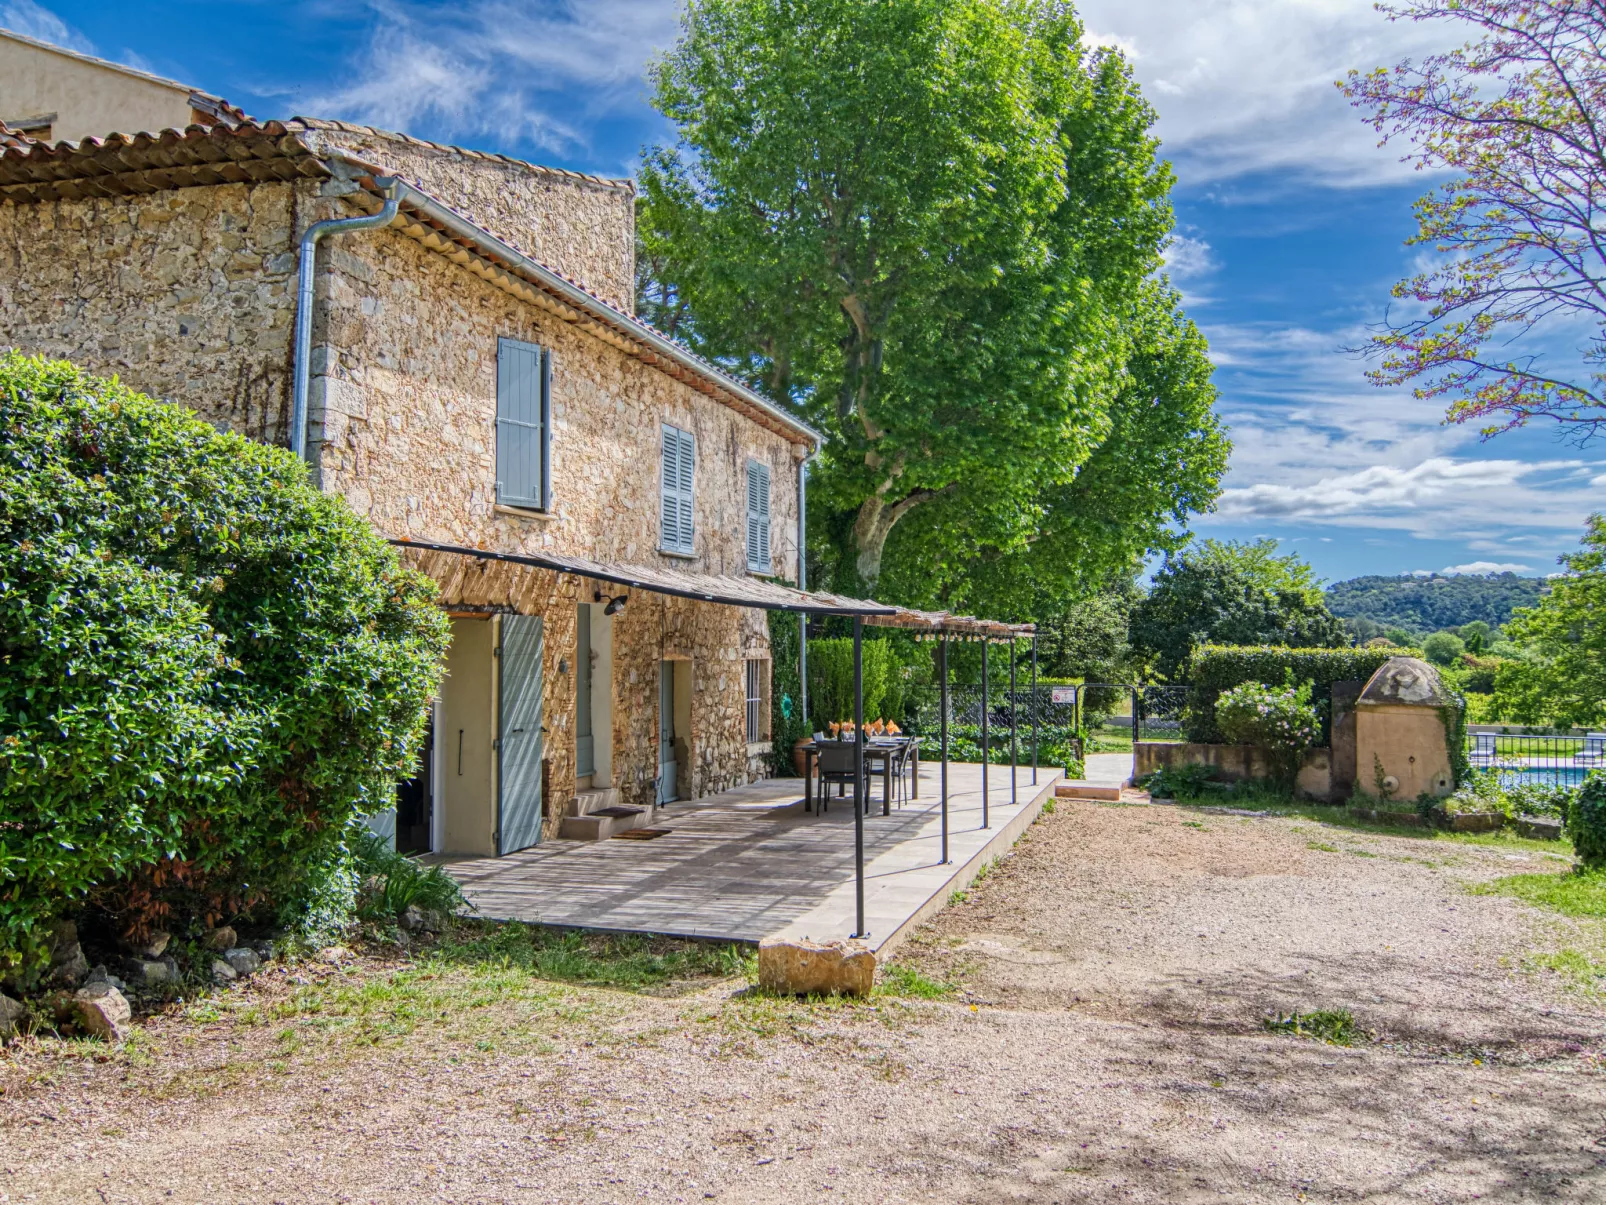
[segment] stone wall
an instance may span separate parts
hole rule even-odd
[[[190,188],[138,197],[18,205],[0,203],[0,347],[66,358],[99,375],[117,375],[142,392],[185,404],[213,424],[272,440],[288,427],[295,292],[297,211],[316,185],[281,183]]]
[[[1267,779],[1272,775],[1268,751],[1260,746],[1198,743],[1151,742],[1134,742],[1134,779],[1141,779],[1161,769],[1179,769],[1185,765],[1210,766],[1215,780],[1232,783]],[[1296,782],[1296,794],[1323,802],[1331,801],[1333,793],[1332,762],[1329,748],[1314,748],[1307,753]]]
[[[323,488],[342,494],[383,533],[509,552],[548,551],[737,576],[745,574],[745,468],[750,456],[771,466],[773,571],[795,574],[796,466],[802,448],[532,304],[520,301],[393,230],[342,236],[321,249],[315,332],[312,451]],[[72,359],[91,372],[119,375],[134,388],[187,405],[211,422],[262,439],[284,441],[288,426],[297,238],[311,221],[350,213],[329,185],[305,183],[195,187],[138,197],[28,205],[0,204],[0,346]],[[658,660],[687,656],[693,664],[691,792],[706,795],[763,774],[763,760],[745,741],[743,654],[768,650],[767,630],[760,612],[635,594],[615,627],[615,775],[631,803],[649,803],[656,768]],[[496,337],[509,336],[553,348],[553,513],[548,519],[500,512],[494,504]],[[574,678],[555,667],[575,657],[574,605],[594,584],[521,569],[524,585],[488,602],[546,616],[548,744],[553,765],[553,827],[574,784]],[[661,422],[692,430],[698,442],[695,557],[674,561],[657,553]]]
[[[315,122],[321,143],[338,145],[373,165],[386,167],[534,259],[568,277],[626,313],[634,313],[634,184],[629,179],[611,180],[533,165],[501,156],[427,142],[404,135],[333,122]]]

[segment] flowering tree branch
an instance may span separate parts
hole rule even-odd
[[[1413,384],[1417,398],[1447,399],[1448,422],[1485,421],[1485,438],[1544,418],[1560,424],[1581,443],[1606,430],[1606,65],[1606,0],[1407,0],[1377,7],[1393,20],[1455,20],[1473,25],[1476,38],[1456,50],[1364,74],[1353,71],[1340,87],[1384,138],[1409,142],[1407,160],[1423,170],[1456,172],[1457,177],[1417,201],[1414,244],[1432,246],[1442,261],[1394,286],[1393,297],[1416,304],[1408,321],[1388,323],[1370,343],[1379,365],[1367,375],[1378,385]],[[1560,340],[1579,326],[1587,327],[1570,369],[1550,370],[1540,340]]]

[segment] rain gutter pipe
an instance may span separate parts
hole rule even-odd
[[[306,454],[311,366],[312,335],[317,243],[326,237],[387,226],[397,217],[399,202],[395,178],[383,177],[374,179],[386,196],[382,209],[371,215],[319,221],[308,227],[299,243],[299,268],[294,351],[293,400],[291,420],[291,449],[298,458],[304,459]]]
[[[806,480],[809,466],[819,453],[818,446],[799,462],[797,482],[798,486],[797,551],[797,587],[799,591],[806,591]],[[807,635],[808,614],[800,614],[799,677],[799,707],[806,733],[809,727],[807,702],[808,698],[807,669]]]

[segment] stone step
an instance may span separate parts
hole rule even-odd
[[[1057,798],[1096,800],[1103,801],[1120,801],[1122,789],[1120,786],[1107,786],[1074,781],[1059,784],[1056,788]]]
[[[563,818],[560,826],[559,837],[567,840],[598,841],[607,839],[621,832],[645,826],[652,820],[651,809],[624,807],[614,805],[603,810],[610,814],[591,813]]]
[[[619,791],[617,787],[587,789],[578,792],[568,806],[565,813],[566,817],[580,817],[588,815],[605,808],[618,806],[620,802]]]

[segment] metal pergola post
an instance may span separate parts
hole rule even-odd
[[[1037,641],[1035,632],[1031,639],[1031,709],[1032,739],[1032,784],[1036,785],[1038,780],[1039,732],[1039,718]]]
[[[941,644],[939,652],[940,668],[940,715],[941,793],[941,864],[948,864],[949,858],[948,766],[949,762],[948,716],[950,706],[948,664],[948,637],[945,631],[941,637]]]
[[[856,929],[852,936],[861,939],[867,936],[865,917],[864,854],[864,819],[865,801],[864,764],[865,741],[863,706],[863,618],[855,615],[853,627],[854,697],[855,751],[854,761],[855,851],[856,881]]]
[[[1010,643],[1010,741],[1011,763],[1011,805],[1018,804],[1017,681],[1017,663],[1018,643],[1012,636]]]
[[[982,639],[983,648],[982,657],[982,704],[981,727],[982,789],[982,828],[986,830],[989,826],[989,765],[990,759],[989,696],[989,640],[985,635]]]

